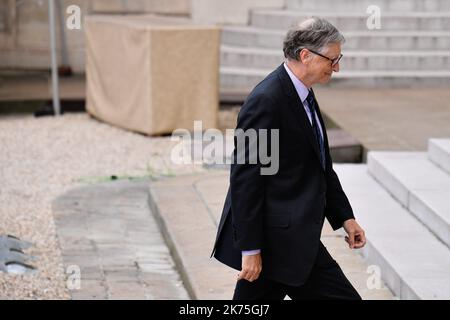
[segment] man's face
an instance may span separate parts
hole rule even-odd
[[[331,78],[333,72],[339,72],[339,63],[333,66],[331,61],[325,58],[311,52],[312,56],[311,64],[310,62],[309,65],[310,73],[314,80],[314,83],[318,83],[325,84],[329,82]],[[320,53],[325,56],[331,59],[338,58],[341,53],[341,43],[332,43],[327,46],[326,50]]]

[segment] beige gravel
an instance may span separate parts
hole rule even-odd
[[[26,252],[39,257],[33,264],[40,272],[30,275],[7,275],[0,272],[0,299],[69,299],[59,246],[55,234],[55,227],[51,209],[51,200],[72,188],[82,184],[104,180],[111,175],[126,176],[141,176],[150,174],[156,177],[161,174],[180,175],[205,170],[199,166],[189,165],[180,166],[170,163],[170,150],[173,143],[168,136],[152,138],[113,127],[90,118],[85,112],[54,117],[35,118],[31,115],[1,116],[0,122],[0,234],[10,234],[34,243],[34,247]]]

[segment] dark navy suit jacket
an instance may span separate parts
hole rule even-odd
[[[324,134],[326,157],[325,171],[321,164],[318,144],[315,138],[311,124],[293,84],[282,64],[255,87],[246,100],[238,115],[237,129],[257,129],[279,129],[279,171],[274,175],[261,175],[260,167],[269,166],[260,163],[254,164],[237,164],[236,140],[230,174],[230,185],[226,198],[213,251],[214,258],[231,267],[240,270],[243,250],[261,249],[262,259],[262,277],[290,285],[299,286],[305,282],[313,266],[319,247],[321,232],[325,217],[329,221],[334,230],[339,229],[345,220],[354,218],[353,211],[336,174],[332,167],[326,131],[319,107],[317,110]]]

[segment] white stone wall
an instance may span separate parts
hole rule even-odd
[[[108,12],[112,13],[129,12],[139,12],[168,14],[181,15],[190,15],[190,0],[96,0],[92,2],[92,10],[95,12]]]
[[[224,24],[247,24],[249,19],[249,10],[252,8],[283,8],[285,4],[285,0],[191,0],[191,14],[193,21],[201,23]]]

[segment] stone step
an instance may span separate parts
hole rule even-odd
[[[382,278],[393,292],[401,299],[450,299],[450,253],[448,248],[441,242],[437,240],[431,232],[396,201],[368,174],[366,165],[333,165],[355,212],[356,218],[365,230],[367,238],[367,245],[361,251],[369,263],[380,268]]]
[[[369,152],[368,157],[368,169],[370,174],[396,199],[419,220],[446,245],[450,247],[450,203],[447,201],[450,196],[450,176],[429,160],[426,152]]]
[[[250,18],[250,25],[260,28],[286,30],[311,16],[319,16],[326,19],[343,32],[353,30],[369,30],[367,23],[372,21],[372,19],[368,19],[369,15],[364,12],[329,12],[285,10],[279,10],[260,9],[251,11]],[[382,12],[381,21],[381,29],[388,30],[450,30],[450,12]]]
[[[430,139],[428,145],[428,156],[430,160],[450,174],[450,139]]]
[[[416,71],[412,70],[406,71],[400,71],[380,70],[378,71],[342,71],[333,75],[333,78],[327,86],[329,87],[358,88],[370,87],[385,88],[408,87],[441,87],[450,85],[450,71]],[[257,69],[234,67],[220,67],[220,88],[221,92],[251,92],[249,91],[273,70],[271,69]]]
[[[331,0],[317,0],[313,1],[307,0],[286,0],[286,8],[289,9],[306,11],[347,12],[347,11],[354,12],[360,12],[365,13],[368,7],[374,5],[379,7],[382,13],[385,12],[400,12],[423,11],[450,11],[450,2],[446,0],[364,0],[341,0],[337,1]]]
[[[424,70],[429,71],[446,69],[450,64],[450,51],[434,51],[430,52],[424,51],[344,51],[344,55],[340,63],[341,70],[405,70]],[[279,65],[284,59],[282,50],[268,49],[253,47],[234,47],[225,45],[221,47],[221,66],[269,69],[272,69]]]
[[[450,31],[394,31],[375,30],[371,31],[350,31],[343,34],[346,38],[345,49],[348,50],[444,50],[450,50]],[[269,30],[260,28],[243,26],[227,26],[222,28],[222,44],[226,45],[242,47],[256,47],[280,49],[281,50],[286,31],[276,30]]]

